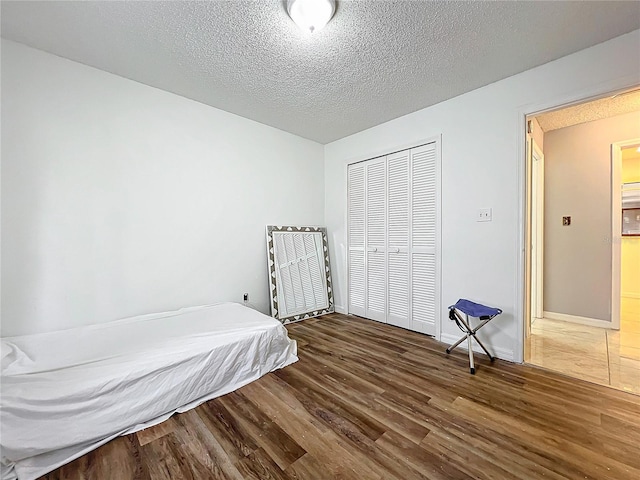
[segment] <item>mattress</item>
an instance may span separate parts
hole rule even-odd
[[[1,339],[2,354],[0,407],[0,443],[3,478],[34,479],[92,450],[118,436],[132,433],[164,421],[174,413],[188,410],[207,400],[226,394],[257,379],[267,373],[297,361],[297,346],[277,320],[239,304],[225,303],[182,309],[178,311],[139,316],[111,322],[61,331]]]

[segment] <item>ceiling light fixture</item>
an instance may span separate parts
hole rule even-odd
[[[294,22],[304,31],[312,33],[319,31],[327,24],[332,17],[335,11],[335,0],[287,0],[287,12]]]

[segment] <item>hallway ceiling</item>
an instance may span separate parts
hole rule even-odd
[[[321,31],[311,36],[300,31],[287,15],[282,0],[194,2],[88,1],[1,1],[1,24],[3,37],[231,112],[324,144],[431,105],[640,28],[640,3],[612,1],[501,2],[441,1],[338,1],[335,18]]]
[[[579,124],[611,117],[636,111],[640,111],[640,90],[636,90],[631,92],[611,97],[607,97],[545,113],[535,116],[542,130],[546,132]]]

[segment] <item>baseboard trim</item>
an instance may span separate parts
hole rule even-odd
[[[567,322],[580,324],[588,326],[610,329],[612,328],[612,324],[610,321],[606,321],[598,319],[565,314],[561,313],[543,311],[544,318],[554,320],[565,321]]]
[[[487,345],[488,342],[481,340],[487,347],[497,358],[511,362],[514,362],[514,358],[513,351],[505,348]],[[464,334],[461,331],[460,335],[454,335],[445,333],[441,333],[440,342],[447,344],[452,344],[458,341]],[[481,353],[485,353],[478,345],[474,343],[472,348],[474,352]],[[467,341],[455,348],[460,348],[466,351],[467,349]]]
[[[635,299],[640,299],[640,293],[624,292],[620,295],[623,297]]]

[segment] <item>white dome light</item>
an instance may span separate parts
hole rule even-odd
[[[289,15],[298,26],[304,31],[313,33],[322,29],[332,17],[335,11],[335,0],[287,0],[287,10]]]

